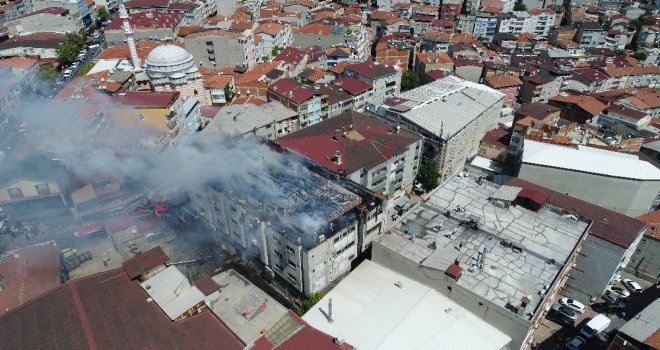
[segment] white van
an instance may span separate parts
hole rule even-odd
[[[584,325],[580,331],[581,336],[588,340],[592,338],[598,334],[604,331],[610,324],[611,320],[604,315],[598,314],[585,325]]]

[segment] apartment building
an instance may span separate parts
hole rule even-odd
[[[255,30],[255,34],[260,35],[259,52],[258,57],[273,56],[273,49],[277,47],[279,51],[292,45],[293,39],[292,31],[291,27],[288,23],[275,21],[269,21],[260,24]]]
[[[264,154],[265,159],[278,158],[279,166],[252,174],[248,172],[235,184],[224,181],[212,181],[207,184],[189,190],[193,212],[213,230],[212,234],[226,242],[228,248],[245,261],[253,263],[272,276],[277,276],[287,282],[290,288],[297,293],[309,294],[321,291],[338,278],[351,270],[351,262],[364,252],[382,232],[386,211],[384,199],[353,182],[339,178],[333,173],[309,161],[283,150],[284,154]],[[263,188],[268,187],[268,191],[253,192],[251,188]]]
[[[190,34],[184,38],[185,49],[192,54],[195,61],[208,68],[242,65],[249,69],[253,68],[258,63],[259,57],[254,38],[254,33],[250,30],[246,30],[241,33],[231,32],[226,30],[216,29],[209,29]]]
[[[91,25],[95,16],[96,16],[95,7],[94,3],[89,4],[84,0],[35,0],[30,2],[31,6],[30,11],[37,11],[55,7],[69,9],[69,16],[75,20],[76,24],[79,29],[84,29]]]
[[[401,70],[392,66],[381,65],[373,61],[368,61],[360,63],[354,64],[347,66],[344,70],[343,75],[347,77],[353,77],[363,81],[371,85],[373,90],[373,94],[369,103],[375,105],[382,103],[387,98],[396,96],[400,92],[401,78]]]
[[[281,79],[271,84],[268,88],[268,101],[278,101],[288,108],[296,112],[299,117],[301,128],[316,124],[328,117],[328,108],[326,96],[316,92],[313,88],[305,86],[291,79]]]
[[[308,24],[293,31],[293,46],[303,48],[313,46],[318,46],[324,49],[335,47],[349,47],[354,49],[360,61],[367,60],[370,56],[370,43],[371,43],[369,30],[362,25],[350,25],[336,24],[330,21],[321,21]]]
[[[421,136],[400,128],[393,127],[365,114],[353,111],[349,111],[309,127],[276,140],[280,145],[304,156],[335,173],[339,174],[367,188],[390,198],[395,198],[411,190],[420,165],[423,140]]]

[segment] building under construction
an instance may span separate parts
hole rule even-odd
[[[289,160],[297,170],[291,171],[286,167],[268,169],[258,174],[247,174],[239,180],[241,186],[226,180],[208,183],[190,190],[191,206],[197,216],[218,233],[219,239],[228,242],[227,246],[245,261],[259,261],[271,274],[280,276],[298,291],[308,294],[322,290],[331,282],[351,269],[351,262],[367,249],[384,227],[385,201],[383,197],[368,190],[351,181],[343,179],[308,160],[290,154]]]

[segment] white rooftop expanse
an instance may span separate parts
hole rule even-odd
[[[408,111],[401,113],[406,119],[436,135],[442,134],[442,138],[448,138],[455,134],[471,122],[476,119],[487,109],[499,102],[501,104],[504,95],[499,92],[484,85],[474,83],[452,76],[447,77],[402,93],[400,97],[407,100],[401,105],[412,108]]]
[[[302,318],[312,326],[334,337],[341,337],[350,344],[361,350],[374,349],[382,350],[389,349],[431,349],[435,350],[450,349],[503,349],[512,339],[435,290],[370,261],[366,260],[332,290],[312,309],[305,314]],[[327,320],[328,298],[332,298],[333,308],[333,323]],[[399,281],[401,287],[395,286]]]
[[[133,70],[133,66],[131,65],[130,61],[122,59],[99,59],[86,75],[94,74],[105,71],[119,70],[120,71],[129,71],[129,72]]]
[[[187,277],[174,266],[169,266],[154,275],[147,280],[141,283],[142,287],[167,315],[172,321],[199,303],[204,301],[205,297],[203,293],[196,287],[190,284]]]
[[[579,147],[578,149],[529,140],[524,140],[523,163],[577,171],[601,175],[615,177],[639,180],[660,180],[660,169],[645,161],[641,160],[636,156],[622,153],[587,147]]]

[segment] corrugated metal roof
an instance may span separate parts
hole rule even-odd
[[[402,114],[402,116],[417,125],[436,135],[442,134],[442,138],[446,139],[451,137],[471,122],[476,119],[488,108],[502,101],[504,94],[480,84],[476,84],[453,76],[449,76],[401,94],[401,98],[408,100],[402,104],[412,109]]]
[[[607,176],[639,180],[660,180],[660,169],[645,161],[640,160],[637,156],[602,150],[597,150],[587,147],[582,147],[578,149],[529,140],[525,140],[523,155],[523,163],[538,165],[595,174]]]
[[[303,316],[303,320],[318,329],[335,337],[341,337],[359,349],[501,349],[511,342],[511,338],[435,290],[405,277],[368,260],[366,260],[332,290],[311,310]],[[329,297],[333,302],[333,323],[328,322],[326,317]]]
[[[621,332],[641,342],[644,342],[655,334],[660,328],[660,299],[657,299],[619,329]]]
[[[159,272],[140,285],[166,314],[172,320],[174,320],[200,302],[204,301],[205,296],[198,288],[190,284],[186,276],[182,273],[174,266],[171,266]]]

